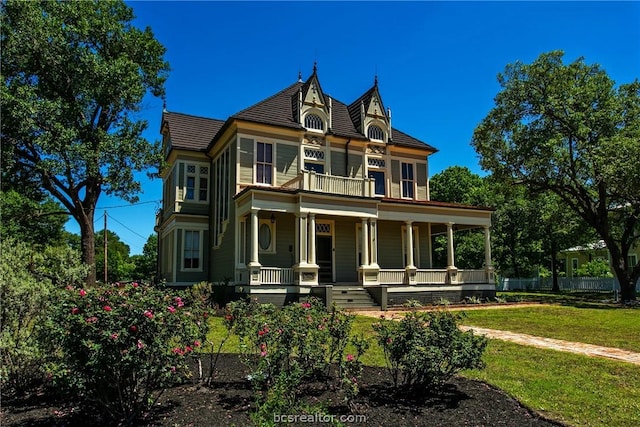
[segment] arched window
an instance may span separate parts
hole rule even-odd
[[[324,128],[324,124],[322,118],[316,114],[308,114],[305,118],[305,127],[309,129],[323,130]]]
[[[370,125],[368,129],[368,135],[369,139],[376,140],[384,140],[384,133],[382,129],[379,126],[375,125]]]

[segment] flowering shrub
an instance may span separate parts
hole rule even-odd
[[[307,380],[324,380],[327,384],[331,383],[345,391],[345,398],[351,398],[357,391],[357,380],[361,372],[360,355],[366,348],[366,340],[357,340],[354,354],[345,355],[345,349],[350,340],[349,335],[354,317],[335,309],[328,312],[320,301],[313,299],[307,302],[292,304],[279,309],[270,304],[259,304],[255,301],[240,301],[229,304],[229,310],[224,322],[240,337],[242,361],[250,368],[249,378],[258,393],[258,402],[257,422],[269,420],[274,413],[291,413],[295,409],[300,410],[298,399],[303,383]]]
[[[67,247],[49,247],[35,249],[11,237],[2,237],[0,244],[0,322],[0,385],[3,395],[12,392],[20,392],[40,383],[46,377],[43,369],[49,356],[49,350],[39,339],[38,331],[43,322],[46,311],[55,300],[54,296],[57,287],[82,282],[86,268],[80,264],[80,254]]]
[[[486,338],[474,335],[472,331],[463,332],[456,326],[460,316],[447,311],[437,311],[433,312],[410,312],[400,321],[384,320],[373,325],[378,341],[383,349],[387,365],[393,379],[395,387],[407,392],[413,392],[440,388],[451,376],[464,369],[479,369],[484,367],[482,356],[487,344]]]
[[[123,285],[117,283],[84,290],[68,287],[62,294],[55,310],[50,319],[50,339],[59,342],[63,377],[75,391],[97,403],[113,419],[131,423],[151,407],[163,389],[190,373],[187,364],[187,356],[197,349],[206,334],[206,322],[200,305],[192,303],[182,292],[165,290],[135,283]]]

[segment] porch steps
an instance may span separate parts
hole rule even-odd
[[[355,286],[334,286],[332,290],[332,300],[338,308],[359,309],[369,309],[379,307],[364,288]]]

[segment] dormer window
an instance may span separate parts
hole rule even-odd
[[[305,116],[305,128],[310,129],[322,131],[324,130],[324,123],[322,119],[319,115],[315,114],[309,114]]]
[[[368,138],[372,140],[384,140],[384,131],[379,126],[375,125],[371,125],[368,129]]]

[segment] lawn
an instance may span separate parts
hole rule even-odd
[[[635,426],[640,424],[640,367],[625,363],[524,346],[495,340],[491,340],[485,355],[486,369],[481,371],[466,371],[464,376],[486,382],[503,390],[530,408],[553,419],[577,426]],[[636,331],[634,341],[638,336],[638,310],[622,310],[574,309],[570,307],[549,307],[572,311],[555,311],[541,306],[542,311],[537,313],[538,324],[555,324],[559,322],[558,316],[564,316],[563,320],[577,325],[579,317],[588,326],[589,336],[600,336],[613,335],[607,345],[612,345],[619,325],[626,320],[626,326]],[[371,326],[377,319],[357,315],[353,325],[353,332],[363,334],[369,338],[370,348],[363,358],[364,364],[372,366],[384,366],[384,359],[381,349],[375,341]],[[217,344],[225,330],[219,317],[212,320],[213,329],[210,335]],[[225,346],[224,352],[238,352],[238,342],[233,336]],[[492,311],[497,315],[512,313],[510,319],[523,309],[504,309]],[[573,341],[586,337],[584,325],[580,335],[571,335]],[[473,311],[465,323],[478,313]],[[482,310],[478,318],[490,310]],[[600,332],[591,333],[592,329]]]
[[[619,348],[631,351],[640,352],[640,309],[627,308],[580,308],[569,306],[545,306],[541,307],[533,307],[493,310],[473,310],[467,311],[463,323],[467,325],[504,330],[546,337]]]

